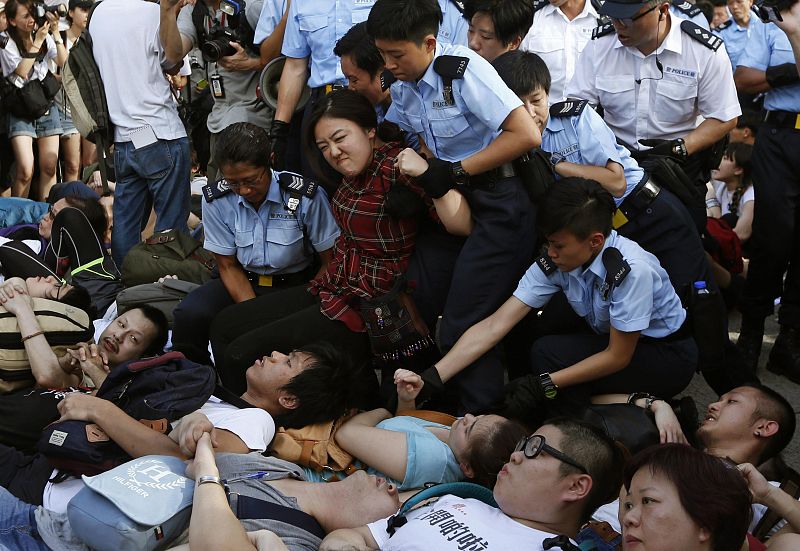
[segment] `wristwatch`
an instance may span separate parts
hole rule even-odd
[[[454,182],[459,185],[468,185],[469,183],[470,175],[463,169],[461,161],[457,161],[451,164],[451,171]]]
[[[685,140],[683,138],[679,138],[674,141],[673,150],[673,154],[679,158],[684,160],[688,158],[688,151],[685,144]]]
[[[550,162],[552,167],[554,167],[558,164],[563,161],[565,161],[565,157],[562,155],[558,153],[552,153],[550,156]]]
[[[553,399],[556,397],[558,388],[556,384],[553,382],[551,377],[549,373],[543,373],[539,375],[540,384],[543,390],[544,394],[547,399]]]

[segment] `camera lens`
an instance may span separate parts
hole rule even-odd
[[[203,59],[209,62],[216,62],[222,57],[233,55],[237,51],[229,44],[228,40],[216,39],[218,40],[211,40],[204,43],[201,48]]]

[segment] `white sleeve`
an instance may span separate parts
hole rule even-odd
[[[252,451],[264,452],[275,435],[275,423],[271,416],[265,411],[259,408],[239,409],[225,403],[216,403],[209,401],[199,411],[206,415],[215,428],[226,430],[238,436],[248,447]]]

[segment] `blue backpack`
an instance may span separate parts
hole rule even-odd
[[[130,416],[160,433],[169,434],[172,422],[200,408],[211,396],[215,383],[213,368],[187,360],[180,352],[170,352],[157,357],[126,362],[115,367],[102,384],[96,395],[114,403]],[[95,475],[115,467],[131,459],[124,451],[105,434],[99,426],[85,421],[67,420],[54,422],[45,428],[37,445],[38,450],[48,458],[55,468],[67,473],[78,475]]]

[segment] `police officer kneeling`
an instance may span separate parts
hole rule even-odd
[[[588,402],[591,394],[628,393],[643,389],[660,397],[668,398],[682,391],[692,378],[697,360],[697,348],[685,322],[687,315],[667,276],[657,259],[634,242],[617,234],[611,227],[615,204],[612,196],[595,181],[579,178],[565,178],[547,191],[540,203],[538,225],[548,244],[547,253],[538,258],[521,279],[515,292],[496,312],[468,329],[444,358],[422,376],[428,382],[439,376],[445,382],[502,340],[510,330],[532,310],[542,308],[556,292],[563,291],[575,312],[585,319],[590,330],[576,334],[545,336],[534,342],[532,354],[536,391],[533,398],[567,398],[559,405]]]
[[[334,242],[340,232],[331,211],[326,193],[314,183],[292,173],[271,171],[269,165],[269,140],[265,130],[251,123],[235,123],[221,132],[215,146],[215,158],[220,159],[220,169],[224,179],[203,187],[204,199],[202,209],[205,237],[204,247],[214,254],[219,270],[217,276],[188,295],[174,311],[173,349],[183,352],[188,358],[201,363],[211,363],[208,351],[209,328],[214,317],[225,307],[283,288],[306,283],[315,273],[315,252],[319,256],[323,270],[329,259]]]

